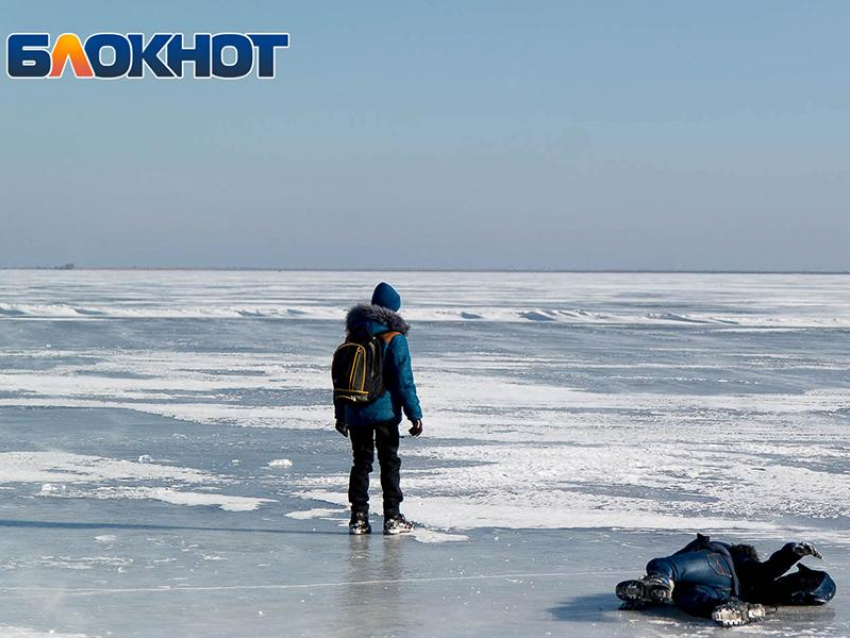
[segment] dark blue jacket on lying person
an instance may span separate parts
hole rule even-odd
[[[374,304],[361,304],[352,308],[348,313],[346,319],[346,331],[348,336],[362,336],[373,337],[389,332],[399,332],[384,346],[384,362],[383,373],[384,383],[387,390],[381,397],[366,405],[356,405],[338,402],[335,406],[335,418],[344,422],[350,427],[355,427],[388,422],[399,424],[402,420],[402,413],[410,420],[422,419],[422,414],[414,382],[407,336],[410,327],[397,313],[385,307]]]

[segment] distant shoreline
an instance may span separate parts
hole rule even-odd
[[[28,266],[22,267],[0,266],[0,271],[50,271],[63,272],[86,271],[127,272],[326,272],[359,273],[393,272],[404,273],[473,273],[532,274],[669,274],[766,275],[810,275],[814,276],[833,275],[850,275],[850,270],[842,271],[820,270],[665,270],[643,269],[511,269],[459,268],[359,268],[355,269],[333,268],[310,268],[208,267],[98,267]]]

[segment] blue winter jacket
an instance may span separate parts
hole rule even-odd
[[[357,406],[347,403],[335,404],[335,417],[352,427],[371,425],[382,422],[393,422],[398,425],[402,420],[402,412],[409,420],[422,419],[422,414],[414,381],[411,365],[411,358],[406,335],[409,330],[408,324],[396,313],[384,307],[370,304],[360,304],[350,310],[346,318],[346,330],[349,335],[365,332],[371,337],[390,331],[400,332],[384,348],[384,381],[387,391],[380,397],[367,405]]]

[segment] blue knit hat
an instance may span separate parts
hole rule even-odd
[[[401,306],[401,298],[398,292],[392,286],[384,282],[382,282],[376,286],[371,299],[371,303],[375,305],[381,306],[395,312],[399,310]]]

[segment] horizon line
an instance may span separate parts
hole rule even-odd
[[[27,271],[140,271],[161,272],[165,271],[182,272],[361,272],[365,273],[384,272],[422,272],[469,273],[590,274],[715,274],[790,275],[850,275],[850,270],[826,270],[808,269],[804,270],[772,269],[732,269],[728,270],[712,269],[652,269],[604,268],[596,269],[564,268],[405,268],[376,267],[360,268],[320,268],[298,267],[198,267],[148,266],[142,267],[128,266],[78,266],[70,264],[59,266],[0,266],[0,271],[20,270]]]

